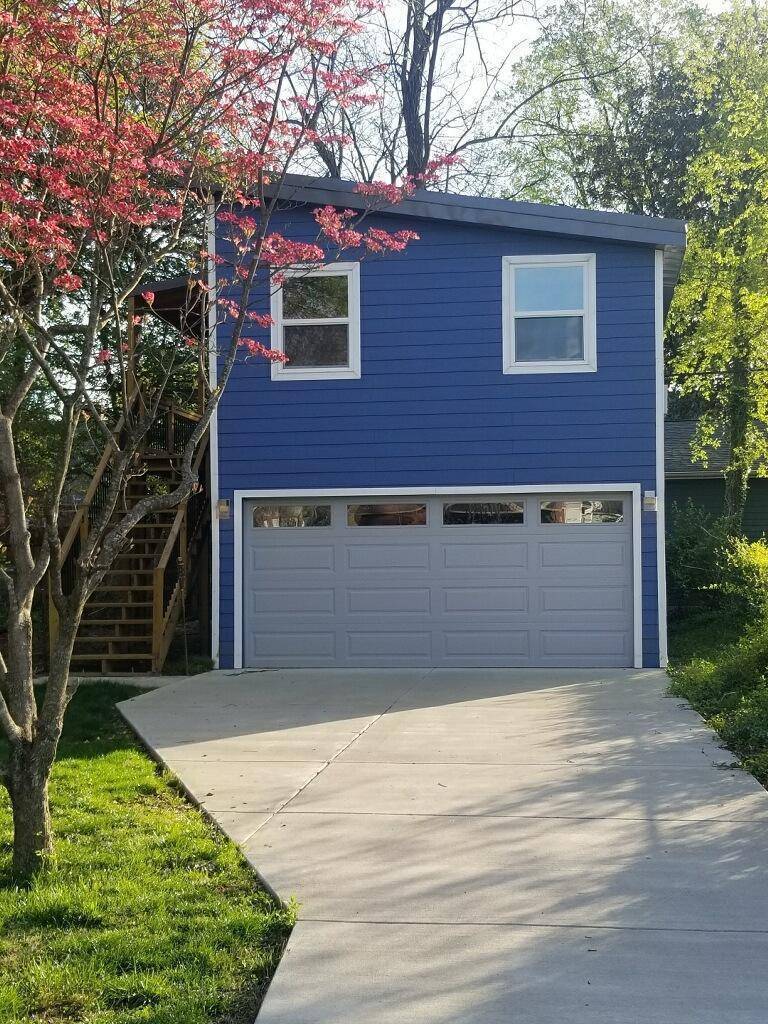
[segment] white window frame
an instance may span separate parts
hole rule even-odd
[[[318,267],[290,269],[276,272],[285,278],[300,277],[345,276],[347,280],[348,294],[348,313],[347,317],[304,319],[283,318],[283,288],[274,286],[271,290],[271,313],[272,321],[270,346],[274,350],[283,351],[283,326],[306,325],[310,326],[341,324],[348,325],[348,361],[346,366],[312,367],[296,367],[276,361],[271,364],[271,376],[274,381],[357,379],[361,378],[360,301],[360,262],[337,262]]]
[[[529,256],[502,256],[503,370],[504,374],[526,374],[595,372],[597,368],[596,315],[596,257],[594,253],[581,254],[556,254]],[[583,316],[583,334],[584,358],[580,360],[515,361],[515,338],[514,277],[517,269],[543,266],[559,267],[579,266],[583,268],[584,295],[582,308],[571,310],[526,311],[519,316],[528,318],[543,317]]]

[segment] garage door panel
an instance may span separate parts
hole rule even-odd
[[[265,544],[257,551],[251,551],[251,568],[253,572],[274,571],[281,574],[299,572],[312,569],[333,571],[335,566],[335,554],[333,545],[281,544]]]
[[[365,544],[355,543],[347,547],[347,567],[352,570],[392,570],[393,568],[423,570],[428,569],[430,562],[430,550],[428,544]]]
[[[336,597],[334,588],[322,588],[302,587],[293,589],[251,590],[248,597],[249,606],[256,615],[281,615],[322,614],[333,616],[336,610]]]
[[[575,539],[567,542],[541,542],[538,547],[539,563],[544,569],[567,569],[591,567],[595,566],[624,568],[626,564],[626,544],[619,542],[592,542]]]
[[[405,588],[394,586],[384,586],[378,589],[358,589],[353,587],[347,590],[347,608],[350,614],[354,615],[374,613],[388,615],[411,613],[421,613],[429,615],[431,608],[431,593],[429,588]]]
[[[529,606],[528,587],[487,586],[457,587],[446,585],[443,591],[443,608],[446,613],[458,613],[462,614],[479,613],[484,614],[496,612],[526,612]]]
[[[257,659],[277,660],[284,664],[297,664],[317,659],[332,664],[336,658],[336,631],[314,632],[307,629],[301,630],[295,627],[289,631],[281,632],[268,629],[251,633],[253,657]]]
[[[243,580],[244,661],[247,666],[516,666],[624,666],[632,664],[633,624],[631,497],[624,497],[624,523],[540,522],[540,501],[563,497],[549,492],[514,498],[524,510],[523,521],[488,524],[489,509],[462,495],[426,499],[426,524],[401,523],[385,526],[349,525],[346,499],[319,499],[332,515],[308,520],[311,528],[296,526],[296,511],[291,504],[283,519],[260,506],[256,526],[250,513],[245,516]],[[477,521],[443,526],[443,503],[465,501],[462,515],[478,515]]]
[[[531,655],[530,631],[505,628],[494,630],[473,631],[469,630],[454,630],[443,634],[445,654],[449,658],[466,657],[491,659],[510,657],[528,659]]]
[[[551,657],[576,656],[581,658],[595,656],[603,657],[608,656],[620,657],[628,654],[626,633],[622,630],[611,631],[607,630],[591,630],[586,628],[564,630],[548,629],[542,630],[540,634],[542,655]]]
[[[511,541],[490,543],[446,541],[442,546],[442,564],[447,569],[475,569],[485,567],[497,569],[501,567],[525,569],[528,564],[528,544]]]
[[[579,614],[593,612],[603,613],[610,612],[627,612],[627,592],[624,586],[605,587],[575,586],[560,586],[545,586],[540,589],[541,609],[544,613],[566,612]]]
[[[348,653],[350,657],[398,659],[413,657],[429,661],[432,653],[432,637],[430,632],[402,632],[378,629],[367,632],[349,631],[347,635]]]

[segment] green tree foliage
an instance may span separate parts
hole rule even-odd
[[[764,2],[738,4],[718,18],[716,29],[691,57],[692,79],[698,94],[716,114],[704,134],[701,151],[691,163],[686,193],[698,212],[691,226],[683,277],[673,307],[670,327],[674,342],[669,357],[671,378],[682,395],[696,394],[704,407],[695,452],[703,461],[705,447],[725,440],[731,453],[726,473],[726,514],[734,533],[741,527],[749,473],[764,473],[768,447],[768,198],[768,5]]]
[[[740,532],[749,473],[763,473],[768,455],[768,52],[768,0],[738,0],[716,16],[694,3],[564,0],[559,21],[549,21],[531,50],[524,78],[525,90],[561,75],[559,85],[543,91],[526,112],[511,159],[515,179],[534,182],[521,191],[530,198],[688,219],[691,238],[667,331],[667,367],[675,412],[700,419],[693,455],[705,464],[706,450],[725,442],[731,453],[726,475],[726,512],[732,532]]]
[[[509,153],[519,180],[535,181],[523,190],[529,198],[659,216],[690,217],[693,205],[686,188],[687,169],[701,146],[702,134],[713,113],[691,80],[685,58],[693,40],[706,33],[711,18],[696,5],[642,0],[632,4],[618,0],[566,0],[558,9],[558,19],[545,19],[541,34],[532,47],[520,85],[532,94],[537,86],[561,78],[558,84],[544,90],[527,106],[518,134],[519,144]],[[507,101],[515,103],[515,93]]]

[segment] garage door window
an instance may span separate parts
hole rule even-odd
[[[285,364],[276,361],[271,364],[272,378],[301,380],[359,378],[360,372],[359,263],[334,263],[320,268],[282,271],[282,285],[273,289],[272,302],[272,348],[284,352],[288,360]]]
[[[522,524],[524,520],[524,506],[518,502],[460,502],[443,504],[443,524],[448,526],[459,525],[507,525]]]
[[[272,506],[258,505],[254,507],[252,520],[254,528],[303,528],[326,527],[331,526],[331,505],[276,505]]]
[[[541,502],[540,510],[541,524],[562,524],[566,525],[587,524],[615,524],[624,522],[623,501],[618,499],[579,499],[575,499]]]
[[[427,515],[426,504],[416,503],[401,504],[387,503],[377,504],[351,504],[347,506],[347,522],[350,527],[381,526],[424,526],[427,522]]]

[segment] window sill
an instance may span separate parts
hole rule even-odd
[[[273,381],[341,380],[360,379],[362,374],[359,369],[352,367],[328,367],[287,369],[274,362],[271,369],[271,377]]]
[[[522,374],[527,375],[538,374],[588,373],[597,371],[596,363],[588,361],[542,361],[538,362],[511,363],[503,367],[503,374]]]

